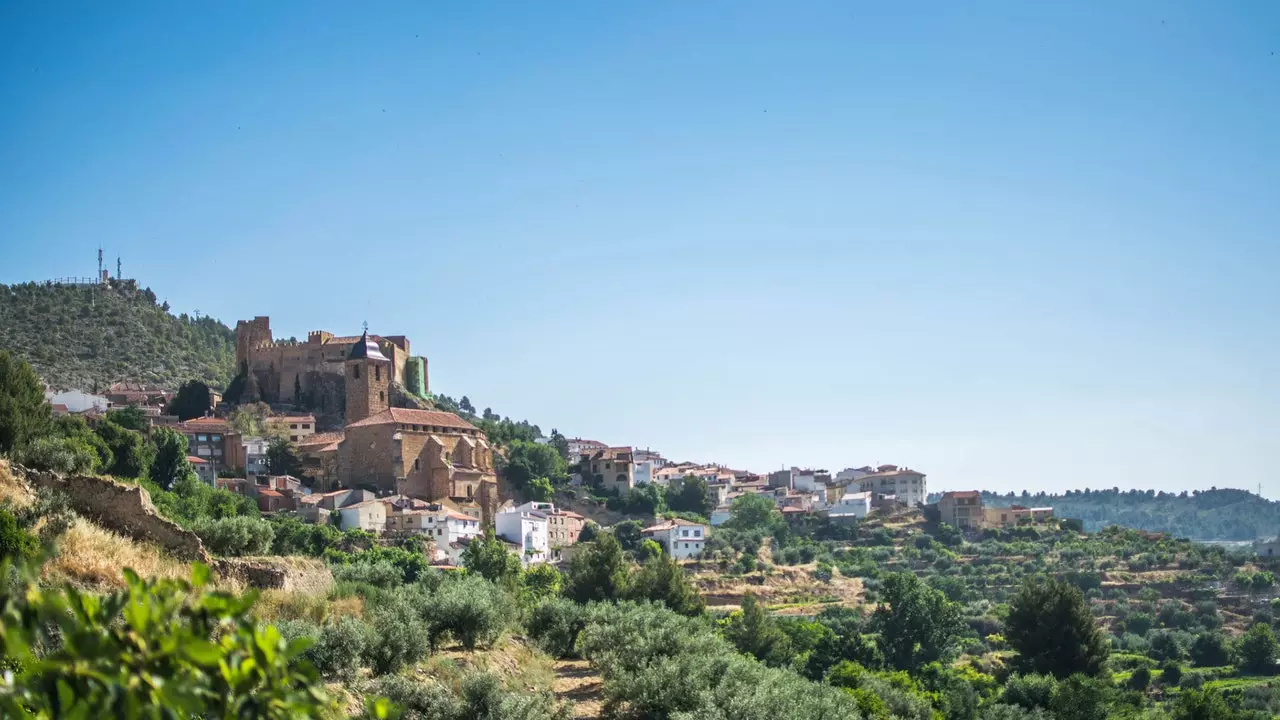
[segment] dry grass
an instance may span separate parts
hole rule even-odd
[[[175,559],[154,545],[139,543],[78,518],[58,542],[58,554],[46,563],[42,572],[43,580],[55,582],[69,582],[77,586],[95,589],[111,589],[124,587],[123,568],[130,568],[144,578],[190,578],[190,566]]]
[[[288,620],[304,619],[319,624],[327,619],[345,616],[360,618],[364,617],[364,599],[359,596],[353,596],[331,599],[323,595],[305,592],[269,589],[261,591],[252,611],[253,615],[262,621],[273,623]]]
[[[525,644],[522,640],[510,636],[498,641],[493,648],[468,651],[459,646],[446,648],[426,659],[416,667],[415,674],[420,679],[431,679],[453,689],[457,693],[463,678],[477,671],[488,672],[498,677],[508,689],[517,692],[551,691],[556,679],[556,663],[552,658]]]
[[[8,460],[0,459],[0,504],[10,504],[17,507],[25,507],[31,503],[34,498],[32,491],[22,482],[17,479],[13,474]]]

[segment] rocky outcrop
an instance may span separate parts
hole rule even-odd
[[[323,595],[332,587],[334,580],[329,568],[319,559],[292,557],[266,558],[230,558],[220,559],[215,562],[214,568],[222,578],[237,581],[247,586],[263,589],[278,589],[284,591]]]
[[[152,503],[148,492],[141,486],[124,484],[109,478],[85,475],[61,476],[55,473],[30,470],[15,465],[14,470],[25,478],[29,485],[59,491],[67,495],[71,507],[80,515],[103,527],[139,541],[155,543],[182,560],[210,563],[212,559],[197,535],[159,514]]]

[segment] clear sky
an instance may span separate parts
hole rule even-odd
[[[927,471],[932,488],[1245,487],[1280,497],[1280,2],[742,2],[17,2],[0,4],[0,283],[93,273],[98,245],[179,311],[199,310],[228,322],[268,314],[278,337],[316,330],[405,334],[430,361],[431,388],[572,435],[659,449],[669,456],[764,470],[795,464],[833,469],[890,461]]]

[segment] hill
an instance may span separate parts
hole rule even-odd
[[[1172,493],[1136,490],[1122,491],[1117,489],[1070,491],[1063,495],[1024,493],[1020,495],[983,493],[984,504],[997,507],[1018,504],[1026,506],[1053,506],[1057,516],[1081,519],[1090,532],[1112,525],[1166,533],[1197,540],[1228,540],[1243,541],[1272,537],[1280,532],[1280,504],[1244,490],[1215,488],[1207,491]]]
[[[234,373],[234,331],[212,318],[193,318],[185,314],[174,316],[166,304],[157,304],[155,295],[149,288],[139,289],[135,281],[126,280],[102,286],[26,283],[0,287],[0,349],[7,349],[29,362],[46,382],[57,388],[104,389],[113,382],[127,380],[173,388],[188,380],[199,379],[217,388],[224,388]]]

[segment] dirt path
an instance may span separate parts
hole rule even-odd
[[[553,692],[559,700],[573,703],[573,720],[593,720],[599,717],[602,709],[602,680],[585,660],[560,660],[555,663],[555,678],[553,684]]]

